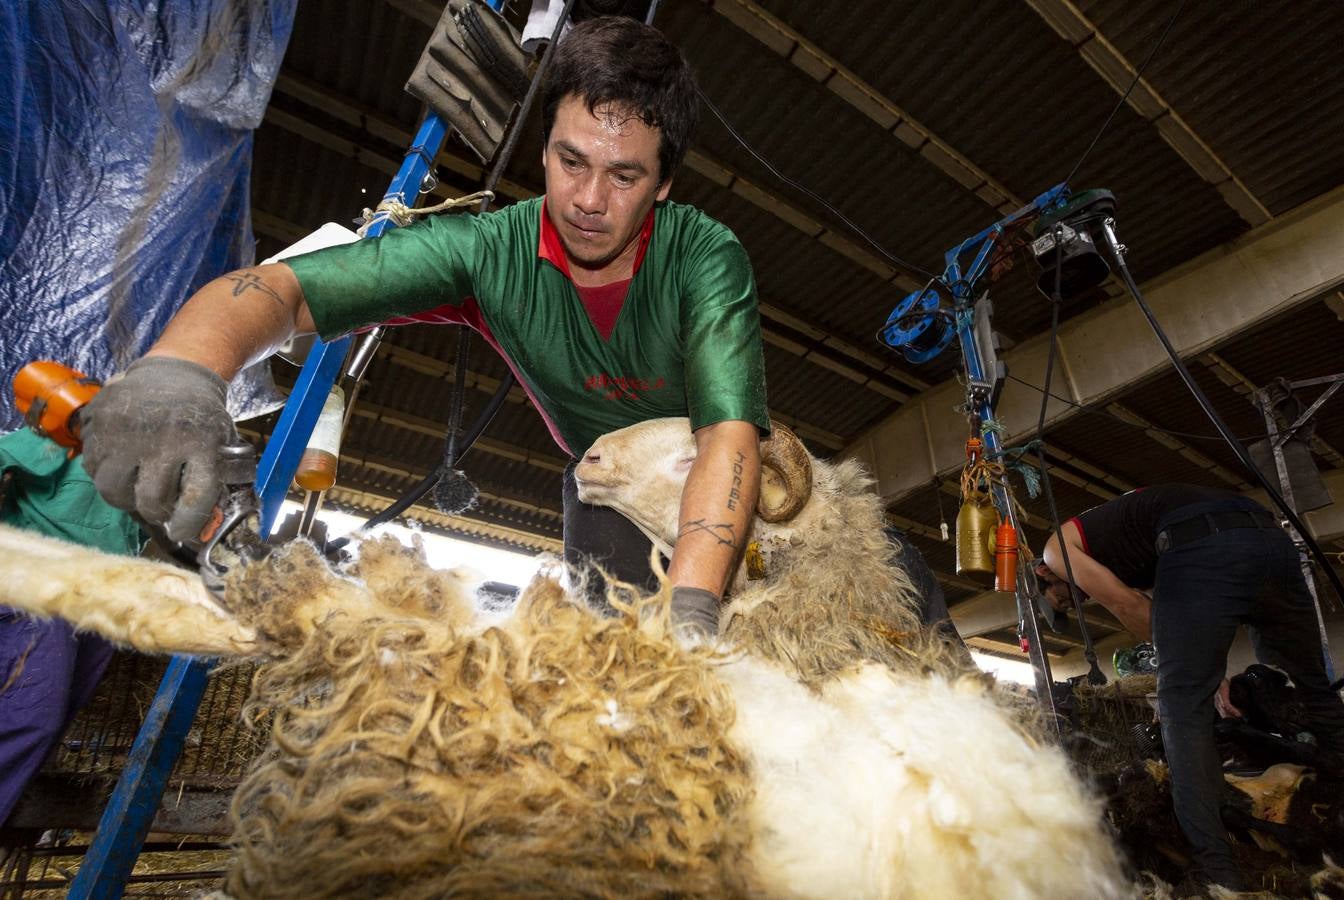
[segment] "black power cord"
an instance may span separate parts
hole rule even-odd
[[[817,193],[784,174],[766,158],[753,148],[702,90],[697,85],[697,92],[701,100],[709,110],[723,125],[738,143],[776,178],[820,204],[834,215],[852,231],[896,267],[920,274],[930,279],[930,283],[937,280],[936,276],[921,267],[907,261],[886,249],[863,229]]]
[[[1138,68],[1130,84],[1110,113],[1093,139],[1062,182],[1067,185],[1096,146],[1116,115],[1123,106],[1141,78],[1143,72],[1164,43],[1185,6],[1185,0],[1181,0],[1158,39],[1149,52],[1147,56]]]
[[[1054,495],[1045,452],[1045,428],[1056,352],[1060,309],[1062,305],[1061,287],[1062,275],[1062,225],[1055,225],[1055,275],[1051,303],[1051,324],[1041,406],[1038,418],[1035,448],[1045,494],[1055,532],[1058,536],[1062,559],[1064,564],[1066,581],[1084,642],[1084,657],[1089,664],[1088,683],[1095,685],[1105,684],[1107,680],[1099,666],[1096,651],[1083,615],[1081,591],[1076,586],[1068,550]]]
[[[454,390],[444,457],[442,463],[401,497],[382,511],[368,518],[359,530],[366,530],[389,521],[403,513],[432,490],[443,479],[452,479],[459,462],[497,413],[515,382],[512,370],[505,376],[468,434],[459,441],[463,394],[465,390],[465,358],[469,343],[469,333],[465,326],[460,326],[460,333]],[[555,48],[577,0],[566,0],[534,77],[523,99],[513,125],[488,176],[485,190],[493,192],[507,167],[554,57]],[[329,551],[339,550],[349,543],[351,535],[328,542]],[[488,211],[491,197],[487,196],[482,201],[479,213]]]
[[[1296,513],[1262,471],[1256,465],[1243,445],[1239,443],[1183,362],[1144,298],[1125,261],[1124,248],[1115,237],[1111,220],[1102,224],[1102,231],[1108,243],[1122,279],[1163,347],[1175,369],[1203,411],[1245,468],[1261,486],[1307,546],[1339,598],[1344,602],[1344,583],[1330,565],[1324,552]]]

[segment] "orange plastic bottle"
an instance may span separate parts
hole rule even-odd
[[[995,590],[999,592],[1012,592],[1016,591],[1018,553],[1018,541],[1016,531],[1010,523],[1002,522],[996,530],[994,554],[995,560]]]
[[[307,447],[301,457],[294,481],[303,489],[315,492],[324,491],[332,487],[335,482],[344,414],[344,395],[340,386],[334,386],[325,401]]]

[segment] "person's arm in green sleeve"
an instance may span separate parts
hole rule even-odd
[[[454,217],[451,223],[427,222],[383,236],[227,274],[203,286],[180,309],[145,358],[133,362],[94,397],[81,413],[82,461],[100,495],[116,508],[135,512],[151,523],[163,524],[170,538],[184,542],[198,535],[220,495],[219,449],[237,438],[226,404],[227,384],[244,365],[267,356],[294,334],[318,331],[328,338],[357,327],[464,298],[471,290],[482,228],[468,217]]]
[[[242,367],[270,355],[293,336],[318,332],[328,339],[361,326],[446,303],[457,303],[471,294],[481,251],[488,248],[487,226],[474,216],[456,214],[393,230],[380,237],[299,255],[281,263],[243,269],[215,279],[193,295],[171,321],[147,356],[169,356],[201,364],[229,381]]]

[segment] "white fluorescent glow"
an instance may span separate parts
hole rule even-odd
[[[1010,660],[972,650],[971,655],[976,663],[982,670],[990,673],[1000,680],[1031,686],[1035,684],[1034,672],[1030,663]]]
[[[551,557],[545,554],[536,556],[500,549],[408,527],[398,521],[374,528],[372,535],[391,534],[410,547],[414,535],[422,539],[429,565],[441,569],[464,567],[478,573],[480,581],[494,581],[522,588],[529,582],[542,564]],[[324,510],[318,516],[319,520],[326,523],[329,539],[343,536],[357,529],[367,516],[356,516],[333,510]],[[278,524],[291,512],[302,512],[302,507],[294,501],[286,500],[277,519]]]

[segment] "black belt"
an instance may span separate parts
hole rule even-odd
[[[1200,514],[1171,524],[1157,535],[1156,548],[1159,554],[1222,531],[1243,528],[1278,528],[1278,523],[1275,517],[1266,511],[1242,509]]]

